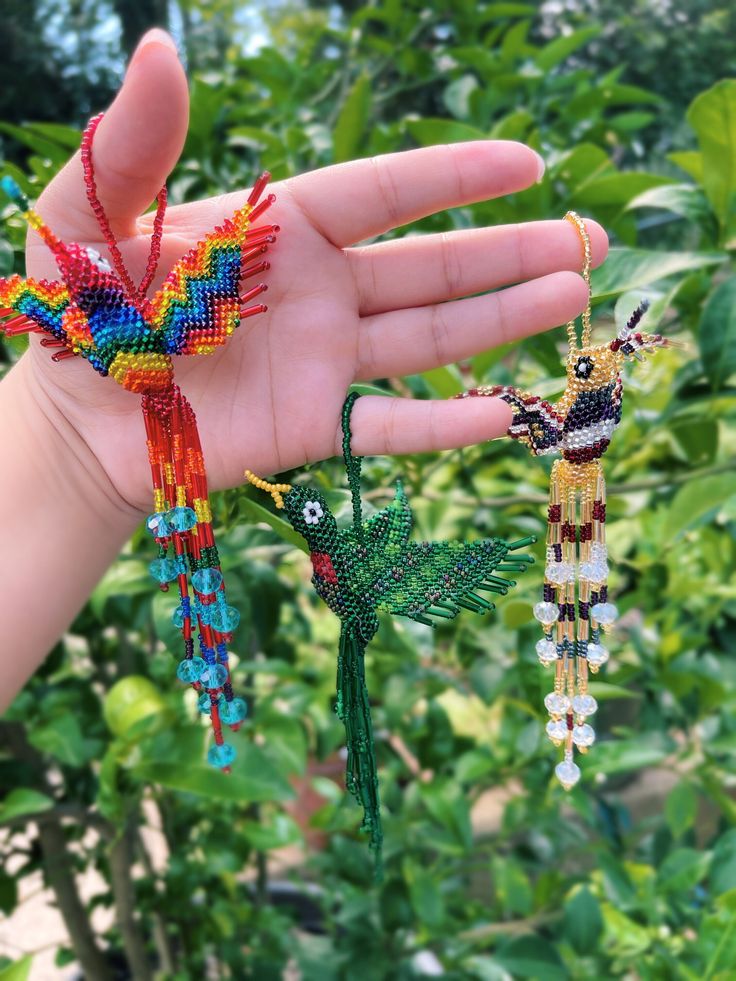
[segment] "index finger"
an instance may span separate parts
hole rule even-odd
[[[491,140],[442,145],[363,159],[322,169],[286,181],[281,185],[316,228],[335,246],[345,247],[442,210],[501,196],[525,189],[542,177],[544,162],[534,150],[519,142]]]

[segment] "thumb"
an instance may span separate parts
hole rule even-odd
[[[122,86],[96,132],[91,150],[98,196],[117,235],[125,237],[134,233],[136,220],[150,205],[179,158],[187,133],[189,107],[187,81],[172,38],[163,30],[153,29],[144,35],[132,57]],[[48,186],[39,199],[38,210],[52,229],[63,239],[96,240],[100,231],[87,199],[80,155],[78,151]]]

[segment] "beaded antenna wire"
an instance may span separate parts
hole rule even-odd
[[[153,486],[154,510],[145,523],[160,549],[149,570],[164,592],[176,580],[180,602],[172,618],[184,637],[184,657],[177,667],[177,677],[201,692],[199,707],[210,715],[214,741],[208,752],[209,762],[228,771],[235,749],[223,740],[222,725],[237,729],[247,714],[244,699],[233,696],[226,648],[240,619],[237,609],[228,605],[213,530],[204,463],[194,411],[174,381],[172,354],[208,354],[225,344],[242,319],[266,311],[265,304],[246,305],[267,288],[263,283],[241,293],[243,281],[270,268],[260,257],[275,240],[278,225],[252,225],[276,199],[271,194],[259,201],[271,175],[264,173],[256,182],[246,204],[177,262],[151,300],[147,295],[158,265],[167,197],[165,186],[159,193],[147,269],[139,287],[131,280],[97,192],[91,146],[102,115],[92,118],[82,138],[81,156],[88,199],[108,245],[112,266],[94,250],[60,241],[31,207],[16,183],[5,177],[1,185],[53,253],[61,276],[59,281],[24,279],[16,275],[0,281],[0,327],[7,337],[32,332],[45,334],[40,344],[56,350],[52,357],[55,362],[78,355],[100,373],[141,397]],[[194,653],[195,633],[200,645]]]
[[[636,330],[649,304],[644,300],[612,342],[591,346],[591,310],[589,302],[582,316],[582,340],[578,348],[575,321],[567,325],[569,349],[566,365],[566,388],[560,400],[553,404],[531,394],[506,386],[485,386],[470,390],[459,397],[485,396],[500,397],[515,410],[508,435],[528,446],[533,455],[560,454],[562,458],[552,465],[543,600],[534,606],[534,615],[543,627],[544,637],[535,645],[540,663],[555,668],[554,688],[543,700],[550,716],[545,731],[555,745],[564,747],[563,758],[554,770],[565,789],[572,789],[582,774],[574,759],[574,747],[584,754],[595,741],[595,731],[586,720],[598,710],[595,698],[588,691],[588,673],[595,673],[610,659],[601,634],[617,619],[618,611],[608,598],[608,568],[606,538],[606,486],[601,460],[621,419],[623,387],[621,369],[625,360],[644,360],[642,353],[671,343],[658,334],[648,334]],[[583,246],[583,276],[590,289],[591,246],[583,220],[570,211],[564,216],[576,228]]]
[[[358,394],[349,394],[342,411],[343,455],[353,506],[353,527],[339,530],[322,494],[314,488],[269,483],[246,470],[245,476],[253,485],[271,494],[277,507],[309,545],[313,570],[312,582],[318,594],[341,621],[337,671],[336,713],[345,726],[347,746],[346,785],[365,812],[361,829],[370,836],[370,847],[375,851],[376,873],[380,878],[382,834],[376,760],[368,692],[365,679],[364,658],[366,648],[379,626],[377,611],[386,611],[433,627],[438,619],[453,619],[462,608],[481,615],[495,608],[480,592],[505,595],[516,583],[502,574],[523,572],[534,559],[526,554],[509,554],[534,543],[533,536],[509,543],[497,538],[474,541],[409,542],[413,515],[400,482],[392,504],[363,521],[360,491],[361,458],[351,453],[350,415]]]

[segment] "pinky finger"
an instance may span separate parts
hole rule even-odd
[[[357,455],[394,455],[452,449],[475,444],[504,435],[512,422],[512,411],[504,401],[495,398],[446,400],[417,400],[375,396],[362,396],[356,403],[351,417],[352,451]],[[342,451],[342,435],[337,433],[335,452],[339,455]]]

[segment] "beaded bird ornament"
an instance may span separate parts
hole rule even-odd
[[[236,751],[223,739],[222,724],[238,729],[246,714],[245,701],[233,694],[226,650],[240,619],[238,611],[228,604],[213,531],[205,468],[194,411],[174,381],[172,354],[208,354],[225,344],[242,319],[266,311],[264,304],[246,305],[267,288],[262,284],[241,293],[243,281],[270,268],[260,257],[275,240],[277,225],[252,226],[275,199],[272,194],[259,201],[270,176],[265,172],[256,182],[246,204],[177,262],[152,298],[146,296],[158,264],[167,196],[165,187],[159,192],[147,270],[137,288],[127,271],[103,207],[97,196],[91,146],[102,115],[91,120],[82,138],[81,156],[88,199],[107,243],[112,265],[92,249],[58,240],[10,178],[3,178],[2,187],[52,252],[60,273],[60,281],[24,279],[17,275],[0,280],[0,328],[8,336],[31,332],[44,334],[40,344],[56,350],[52,357],[55,363],[78,355],[100,373],[141,397],[153,487],[154,511],[145,522],[160,551],[149,567],[164,592],[176,581],[180,600],[172,618],[184,637],[184,657],[177,667],[177,677],[200,692],[200,709],[210,715],[214,741],[207,754],[211,764],[228,770]]]
[[[352,498],[353,526],[340,530],[322,494],[314,488],[270,483],[246,470],[245,477],[255,486],[271,494],[277,507],[309,545],[313,570],[312,582],[319,596],[342,621],[337,666],[336,713],[345,726],[347,747],[346,786],[365,811],[361,829],[369,835],[370,847],[375,852],[376,872],[380,877],[382,833],[376,759],[364,662],[365,649],[379,627],[378,612],[383,611],[432,626],[440,619],[453,619],[462,608],[481,615],[495,608],[480,592],[506,594],[516,583],[503,574],[524,572],[533,559],[530,555],[512,554],[536,541],[532,536],[510,543],[495,538],[472,541],[411,542],[412,512],[400,483],[392,504],[363,521],[360,491],[361,458],[351,455],[350,413],[358,395],[353,392],[345,402],[342,415],[344,461]]]
[[[535,647],[540,663],[555,668],[554,688],[543,700],[550,717],[545,729],[553,744],[564,747],[563,758],[554,770],[565,789],[572,789],[582,774],[574,759],[575,747],[583,754],[595,742],[595,732],[587,720],[598,710],[596,700],[588,691],[588,672],[596,673],[610,658],[601,633],[617,619],[618,611],[608,598],[608,567],[605,529],[606,515],[606,486],[601,460],[621,419],[623,388],[621,370],[624,362],[633,358],[643,360],[642,352],[671,344],[659,334],[647,334],[636,330],[649,304],[642,302],[612,342],[591,346],[591,311],[589,303],[582,317],[582,345],[578,347],[574,320],[567,325],[569,349],[566,365],[566,389],[558,402],[552,404],[534,395],[506,386],[484,386],[464,392],[460,397],[487,396],[502,398],[515,410],[508,435],[529,447],[533,455],[561,454],[551,471],[545,572],[542,600],[534,606],[534,614],[545,634]],[[576,227],[584,248],[583,277],[590,288],[591,247],[586,228],[578,214],[569,211],[564,217]]]

